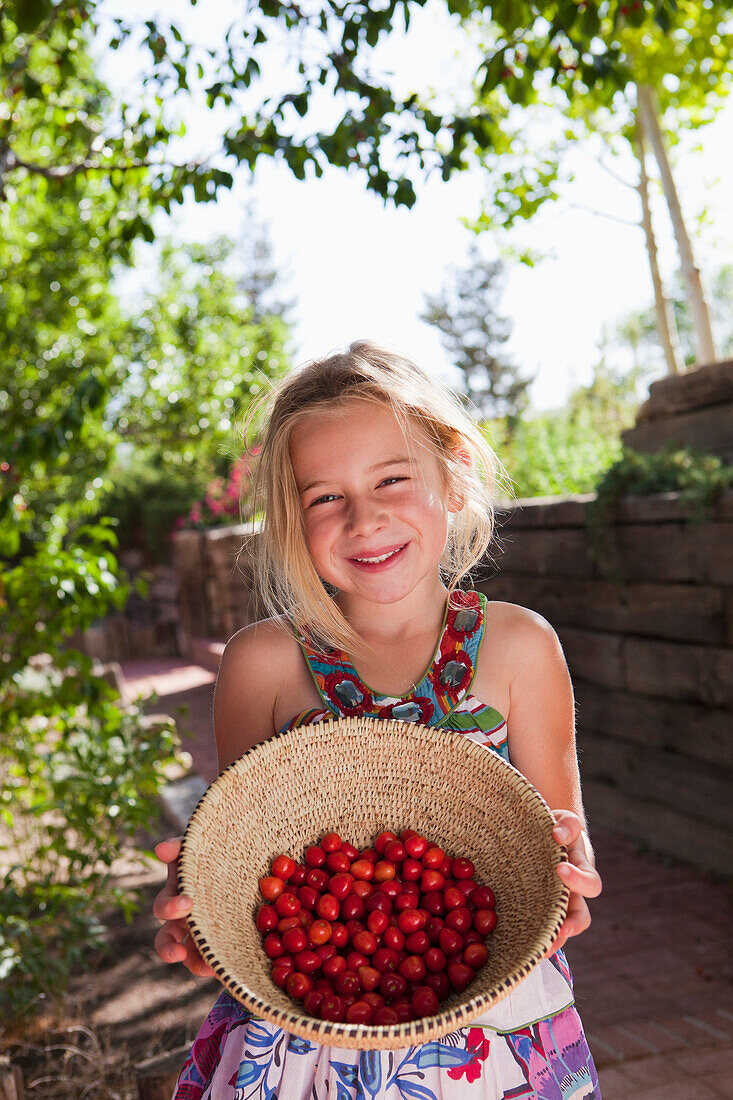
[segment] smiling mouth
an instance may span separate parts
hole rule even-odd
[[[404,544],[383,554],[376,556],[364,557],[353,557],[351,560],[360,564],[380,564],[389,560],[404,550],[407,544]]]

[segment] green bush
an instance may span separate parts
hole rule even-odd
[[[156,797],[165,781],[164,769],[176,759],[177,737],[172,719],[149,726],[137,707],[123,707],[106,682],[92,675],[89,659],[76,654],[76,667],[61,671],[50,662],[40,669],[31,667],[15,679],[15,698],[6,700],[6,715],[12,720],[0,744],[0,862],[4,871],[0,892],[0,1017],[25,1016],[41,1005],[44,998],[61,996],[71,975],[87,967],[93,954],[105,946],[105,929],[99,917],[112,907],[121,908],[127,920],[139,905],[136,894],[114,886],[110,870],[125,837],[134,840],[156,812]]]

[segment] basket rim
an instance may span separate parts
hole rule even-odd
[[[511,973],[488,993],[479,993],[460,1005],[420,1019],[394,1025],[370,1025],[325,1021],[294,1009],[285,1010],[269,1004],[245,984],[233,977],[221,963],[192,913],[184,918],[198,950],[225,989],[251,1013],[295,1035],[325,1045],[366,1049],[395,1049],[424,1043],[464,1026],[499,1002],[526,977],[545,956],[556,937],[567,913],[569,889],[556,875],[547,925],[532,949],[521,956]],[[330,719],[289,730],[278,731],[250,748],[224,768],[199,799],[186,825],[179,855],[177,880],[179,892],[192,896],[186,885],[189,859],[194,860],[193,848],[209,801],[232,780],[232,776],[278,741],[294,740],[312,731],[331,732],[356,723],[387,732],[409,724],[399,720],[356,716]],[[425,731],[453,737],[464,747],[459,751],[491,761],[489,766],[504,769],[511,786],[535,804],[536,809],[554,823],[550,807],[537,789],[517,768],[493,750],[486,757],[486,747],[468,739],[460,732],[441,727],[409,722],[410,727],[417,735]],[[553,839],[553,867],[566,860],[566,848]]]

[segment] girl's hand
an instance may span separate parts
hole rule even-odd
[[[153,904],[153,912],[162,925],[155,937],[154,946],[156,952],[162,960],[168,963],[180,962],[194,975],[205,977],[211,976],[214,972],[201,956],[193,940],[183,917],[192,911],[192,899],[178,893],[177,880],[177,864],[181,846],[181,836],[161,841],[154,849],[158,859],[168,865],[168,877],[164,887],[157,895]]]
[[[595,868],[592,852],[580,818],[574,812],[563,810],[554,810],[556,826],[553,830],[553,838],[567,848],[567,862],[560,863],[557,868],[558,875],[570,891],[570,895],[567,915],[551,948],[548,955],[562,948],[568,939],[585,931],[592,921],[586,899],[598,896],[602,889],[601,879]]]

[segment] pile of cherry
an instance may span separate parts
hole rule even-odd
[[[264,936],[264,950],[272,962],[272,980],[311,1015],[324,1020],[375,1025],[392,1025],[436,1014],[439,1004],[453,991],[464,991],[490,956],[484,941],[497,925],[494,892],[475,881],[475,865],[466,858],[454,858],[412,829],[400,833],[381,832],[372,849],[360,850],[331,832],[306,849],[302,865],[283,853],[272,860],[271,874],[258,880],[265,903],[258,908],[255,924]]]

